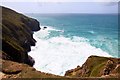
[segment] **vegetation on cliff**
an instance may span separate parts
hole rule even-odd
[[[77,66],[77,68],[66,71],[66,72],[65,76],[76,77],[116,77],[120,76],[120,58],[110,58],[106,57],[94,56],[90,56],[82,66],[83,67]]]

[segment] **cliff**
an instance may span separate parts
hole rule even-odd
[[[27,54],[31,49],[30,47],[33,46],[35,46],[35,42],[36,42],[33,38],[33,31],[37,31],[40,30],[39,23],[36,19],[33,19],[25,16],[10,9],[3,7],[0,6],[1,9],[2,7],[2,25],[0,22],[0,27],[1,27],[0,29],[3,29],[1,30],[2,32],[2,37],[1,35],[0,39],[2,42],[2,59],[15,61],[16,62],[24,63],[28,64],[32,66],[34,64],[34,60]]]
[[[120,77],[120,58],[111,58],[105,57],[95,56],[92,56],[88,57],[88,58],[84,64],[80,67],[81,66],[77,66],[77,68],[66,71],[65,76],[74,77]]]
[[[34,38],[33,37],[33,32],[36,31],[40,30],[40,23],[35,19],[30,18],[14,11],[10,9],[0,6],[1,9],[2,7],[2,16],[0,19],[1,21],[2,19],[2,23],[0,23],[0,31],[2,31],[2,35],[0,35],[0,41],[2,45],[2,49],[0,51],[0,71],[1,69],[0,75],[0,79],[3,78],[3,79],[14,78],[33,78],[50,77],[59,77],[57,76],[52,74],[46,73],[41,72],[36,70],[36,69],[31,66],[33,66],[35,62],[33,58],[30,56],[28,56],[28,52],[31,51],[31,46],[35,46],[35,42],[36,42]],[[36,54],[37,56],[37,53]]]

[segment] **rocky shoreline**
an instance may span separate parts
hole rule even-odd
[[[35,19],[30,18],[13,10],[0,6],[1,9],[2,7],[2,19],[1,17],[2,23],[0,23],[0,28],[2,32],[2,36],[1,34],[0,39],[2,42],[2,50],[0,51],[1,57],[0,62],[1,60],[1,70],[0,74],[3,79],[8,78],[65,78],[65,79],[69,78],[73,78],[77,77],[81,78],[97,77],[105,78],[108,77],[112,77],[116,78],[120,76],[120,58],[109,58],[97,56],[90,56],[82,66],[77,66],[77,68],[70,70],[66,71],[66,73],[64,77],[52,74],[46,73],[39,71],[32,67],[33,66],[35,62],[33,58],[27,54],[29,53],[27,52],[31,51],[31,46],[35,46],[35,40],[33,37],[33,33],[34,31],[38,31],[42,28],[40,28],[40,23]],[[36,54],[37,56],[37,53]]]

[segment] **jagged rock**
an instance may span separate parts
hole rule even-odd
[[[104,73],[102,74],[107,75],[109,75],[112,70],[114,69],[117,64],[114,63],[114,61],[108,60],[106,66],[105,64]]]
[[[35,61],[31,56],[28,56],[28,59],[26,63],[31,66],[34,65]]]

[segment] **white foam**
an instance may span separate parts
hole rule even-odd
[[[63,76],[67,70],[75,68],[78,64],[79,65],[81,66],[86,60],[89,56],[94,55],[110,57],[111,56],[107,53],[103,51],[99,48],[96,48],[92,46],[88,43],[88,39],[86,39],[82,37],[73,36],[72,40],[71,38],[67,38],[61,35],[62,36],[54,37],[50,38],[46,40],[43,40],[41,36],[43,36],[44,33],[44,36],[48,36],[49,35],[48,31],[45,32],[41,30],[41,31],[35,33],[34,36],[34,37],[37,41],[36,46],[34,47],[32,47],[32,51],[28,54],[30,55],[35,59],[35,63],[34,67],[38,70],[45,72],[54,74],[61,75]],[[51,30],[51,28],[48,28],[48,30]]]
[[[41,30],[37,32],[34,33],[35,36],[41,39],[43,39],[47,37],[48,35],[49,37],[50,31],[62,32],[63,34],[64,30],[60,30],[56,29],[51,26],[41,26]],[[43,28],[46,27],[48,28]]]
[[[92,31],[88,31],[89,33],[94,34],[96,32]]]

